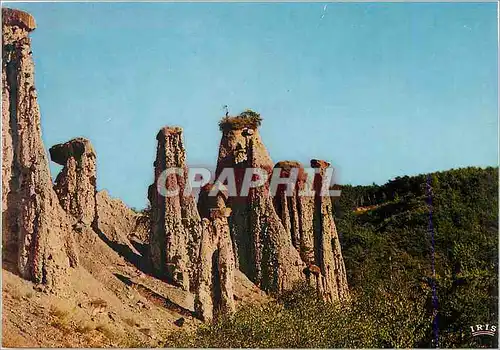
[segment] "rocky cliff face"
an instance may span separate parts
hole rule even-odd
[[[319,290],[326,296],[327,300],[342,300],[346,298],[348,294],[348,288],[345,267],[341,251],[340,243],[333,217],[333,213],[332,202],[329,196],[320,196],[322,186],[325,181],[325,171],[330,165],[328,162],[314,159],[311,162],[311,167],[317,169],[317,173],[314,179],[313,185],[315,192],[315,203],[313,220],[314,228],[314,239],[315,261],[317,266],[321,269],[321,273],[323,277],[322,286]]]
[[[158,144],[154,169],[155,183],[150,186],[148,196],[151,206],[152,230],[149,243],[151,264],[154,271],[158,276],[165,277],[187,290],[194,279],[194,267],[198,259],[199,241],[201,233],[200,218],[192,195],[184,196],[186,185],[187,174],[186,157],[181,128],[175,127],[164,127],[157,135]],[[180,169],[179,174],[171,174],[166,177],[162,175],[166,169]],[[174,195],[167,195],[161,191],[179,191]]]
[[[321,195],[321,189],[325,180],[325,170],[331,165],[327,162],[319,160],[311,160],[311,167],[317,169],[317,173],[312,179],[308,179],[301,164],[293,161],[278,162],[275,167],[281,169],[281,177],[289,177],[291,169],[296,169],[298,180],[292,195],[287,195],[284,185],[278,186],[274,202],[275,208],[292,240],[294,246],[300,254],[302,259],[307,265],[305,271],[308,282],[328,301],[344,300],[348,292],[344,263],[340,249],[340,245],[333,217],[330,197]],[[308,183],[315,192],[315,196],[299,196],[300,191],[305,191]]]
[[[227,205],[232,211],[229,222],[239,269],[247,275],[258,286],[267,291],[277,292],[291,288],[295,282],[305,279],[304,271],[305,265],[300,258],[299,254],[292,244],[292,240],[275,211],[269,191],[269,183],[262,186],[250,189],[248,196],[228,197]],[[260,168],[270,174],[272,172],[273,164],[257,129],[247,128],[226,128],[223,133],[220,145],[217,167],[217,179],[223,174],[225,168],[236,168],[236,185],[239,195],[246,168]]]
[[[156,274],[170,279],[185,289],[195,292],[195,311],[202,320],[209,321],[223,313],[233,312],[235,309],[233,284],[235,279],[235,270],[234,253],[227,220],[231,210],[224,205],[228,194],[220,192],[216,197],[208,196],[211,186],[206,186],[201,192],[198,206],[204,218],[201,220],[187,181],[186,156],[182,136],[182,129],[178,128],[164,127],[157,135],[158,144],[155,164],[155,183],[150,186],[148,195],[151,205],[151,216],[152,228],[149,241],[151,263]],[[166,170],[174,172],[165,175]],[[167,191],[177,192],[168,195]]]
[[[227,193],[220,192],[216,197],[210,197],[206,195],[211,187],[205,187],[199,197],[204,198],[208,216],[203,219],[202,224],[202,237],[201,237],[199,258],[197,266],[197,277],[195,289],[196,293],[195,302],[195,310],[200,317],[205,321],[211,321],[214,317],[235,311],[234,293],[235,267],[234,255],[227,218],[232,211],[224,205],[227,198]]]
[[[55,145],[49,150],[52,161],[64,166],[56,179],[54,188],[63,209],[73,217],[76,221],[86,225],[96,227],[97,222],[96,183],[96,154],[89,140],[82,138],[76,138],[65,143]]]
[[[53,287],[59,286],[69,267],[76,266],[78,261],[70,223],[53,189],[45,150],[41,138],[40,115],[34,83],[34,69],[29,32],[35,28],[35,20],[28,14],[20,11],[4,8],[2,11],[3,19],[2,110],[2,130],[3,162],[2,166],[3,240],[6,247],[4,254],[17,256],[17,264],[20,274],[27,279]]]
[[[291,175],[291,171],[295,170],[297,175],[297,181],[291,196],[286,194],[287,189],[285,185],[278,185],[276,191],[273,201],[275,209],[291,239],[293,245],[300,255],[302,260],[307,264],[314,264],[314,230],[313,226],[314,200],[314,196],[299,196],[299,192],[304,191],[307,184],[307,176],[302,165],[298,162],[294,161],[281,161],[275,164],[275,169],[281,169],[280,177],[288,179]]]

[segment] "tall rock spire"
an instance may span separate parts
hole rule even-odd
[[[228,198],[227,205],[232,211],[229,222],[238,267],[252,281],[265,291],[276,292],[292,288],[294,283],[305,279],[304,271],[305,265],[300,258],[299,254],[292,244],[291,238],[285,229],[273,206],[272,199],[269,192],[269,184],[267,181],[264,185],[249,189],[248,195],[233,196]],[[221,122],[222,138],[220,144],[216,175],[220,179],[226,168],[235,170],[235,179],[238,194],[240,194],[246,169],[253,168],[259,168],[268,173],[272,173],[273,163],[261,139],[257,126],[249,119],[240,116],[227,118]]]
[[[326,301],[337,301],[346,299],[348,292],[346,273],[339,240],[333,217],[333,211],[330,197],[321,192],[326,181],[325,173],[330,164],[321,160],[311,160],[311,166],[315,171],[315,175],[309,178],[301,164],[294,161],[280,161],[274,167],[281,169],[281,177],[289,177],[292,169],[296,169],[298,175],[296,185],[292,194],[287,196],[284,186],[278,186],[274,201],[274,206],[303,261],[308,265],[305,271],[309,284],[319,292]],[[309,184],[315,195],[299,195],[299,193],[307,193],[305,185]]]
[[[235,311],[234,293],[235,265],[234,255],[227,218],[231,213],[231,209],[224,206],[228,194],[221,190],[216,196],[208,196],[212,187],[208,185],[201,189],[200,198],[203,202],[202,238],[200,244],[200,251],[197,269],[197,280],[195,290],[195,311],[205,321],[209,321],[222,314],[231,313]]]
[[[154,169],[155,183],[150,186],[148,196],[151,205],[152,229],[149,245],[150,249],[150,257],[153,270],[158,276],[165,277],[188,291],[194,279],[194,266],[197,261],[201,232],[200,219],[193,196],[183,194],[188,185],[187,180],[188,171],[186,163],[186,157],[182,133],[182,129],[178,127],[163,127],[157,135],[158,144]],[[178,173],[164,173],[173,169],[177,169]],[[167,195],[166,191],[178,191],[173,195]]]
[[[57,287],[66,274],[68,267],[77,265],[78,261],[70,223],[54,192],[47,159],[41,136],[40,123],[40,114],[34,82],[34,69],[29,32],[35,29],[35,20],[27,13],[12,9],[2,8],[3,21],[2,108],[2,122],[3,162],[2,166],[3,242],[8,256],[16,255],[18,269],[22,276],[35,282]]]
[[[321,190],[325,181],[325,171],[331,164],[325,161],[313,159],[311,162],[311,167],[317,169],[313,184],[315,192],[314,221],[314,241],[315,259],[316,265],[320,268],[322,277],[321,286],[323,292],[327,299],[335,301],[346,299],[348,292],[348,288],[345,267],[341,251],[340,243],[333,216],[332,202],[330,196],[321,195]]]
[[[64,166],[56,179],[54,187],[59,199],[60,203],[64,210],[70,214],[76,221],[95,228],[97,224],[96,173],[96,154],[89,140],[82,138],[75,138],[63,144],[59,144],[52,146],[49,150],[51,158],[54,162]]]

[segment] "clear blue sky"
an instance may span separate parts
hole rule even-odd
[[[497,31],[496,4],[374,4],[312,3],[236,4],[164,3],[160,4],[92,3],[20,3],[7,5],[29,11],[35,16],[38,26],[32,36],[44,142],[47,147],[80,135],[89,138],[95,146],[98,159],[98,187],[138,208],[146,204],[147,186],[151,183],[156,146],[155,135],[163,125],[178,125],[184,128],[189,164],[215,164],[220,137],[217,122],[223,115],[222,105],[228,104],[233,114],[250,107],[263,115],[262,137],[274,161],[293,159],[306,162],[311,158],[321,158],[333,162],[341,183],[361,184],[382,183],[393,177],[473,165],[497,165],[498,112]],[[52,177],[59,168],[52,163]]]

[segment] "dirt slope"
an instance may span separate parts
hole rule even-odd
[[[42,287],[19,277],[15,271],[15,263],[4,259],[2,274],[3,285],[2,294],[3,298],[2,343],[3,347],[161,347],[163,340],[167,334],[180,328],[179,323],[184,328],[193,329],[202,322],[192,316],[194,305],[194,296],[190,293],[151,276],[141,271],[131,262],[112,249],[113,241],[106,244],[101,237],[91,230],[83,229],[77,238],[80,254],[80,267],[71,270],[69,278],[69,287],[57,294],[44,291]],[[242,274],[238,272],[235,279],[235,301],[239,304],[246,302],[265,302],[269,298]],[[127,246],[132,244],[126,241]]]

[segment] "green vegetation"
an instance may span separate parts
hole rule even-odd
[[[471,337],[470,325],[479,324],[496,324],[498,317],[498,168],[483,169],[470,167],[425,175],[397,178],[382,186],[343,186],[340,200],[335,204],[337,228],[342,235],[343,252],[350,286],[356,290],[362,290],[397,279],[405,285],[420,283],[422,289],[429,289],[435,283],[438,302],[437,324],[440,347],[478,347],[480,341],[491,342],[493,338],[480,339]],[[431,206],[435,245],[435,280],[432,275],[431,240],[429,230]],[[367,206],[376,205],[374,209],[363,212],[352,211],[358,205]],[[433,336],[430,332],[422,340],[422,345],[430,347]],[[432,300],[429,296],[426,306],[430,315],[432,311]],[[427,195],[427,182],[430,183],[431,196]]]
[[[352,296],[350,301],[342,305],[327,304],[314,297],[314,292],[303,285],[265,305],[244,307],[233,315],[199,328],[192,334],[180,332],[167,339],[166,346],[189,347],[336,347],[434,347],[435,327],[439,333],[439,347],[497,347],[497,337],[471,337],[470,325],[498,322],[498,168],[465,168],[426,175],[398,178],[381,186],[341,186],[342,194],[334,205],[338,232],[341,236],[342,248]],[[432,271],[432,244],[429,226],[431,216],[434,234],[435,262],[435,278]],[[433,287],[435,287],[438,304],[436,313],[433,306]],[[366,210],[355,210],[361,206],[370,208]]]
[[[367,294],[357,296],[353,301],[343,306],[334,305],[324,302],[315,295],[315,291],[303,285],[299,285],[296,289],[279,297],[278,301],[259,306],[249,305],[239,310],[231,317],[226,317],[211,325],[203,325],[192,334],[185,332],[174,333],[167,340],[165,346],[172,347],[239,347],[286,348],[293,347],[306,348],[315,347],[332,348],[355,347],[411,347],[429,326],[430,322],[423,306],[425,299],[417,297],[410,289],[403,296],[394,285],[376,292],[377,298]],[[407,300],[408,296],[417,298]]]
[[[262,118],[259,113],[253,111],[248,109],[236,116],[225,116],[219,123],[219,127],[222,132],[226,132],[232,130],[239,130],[245,128],[255,129],[259,127],[262,122]]]

